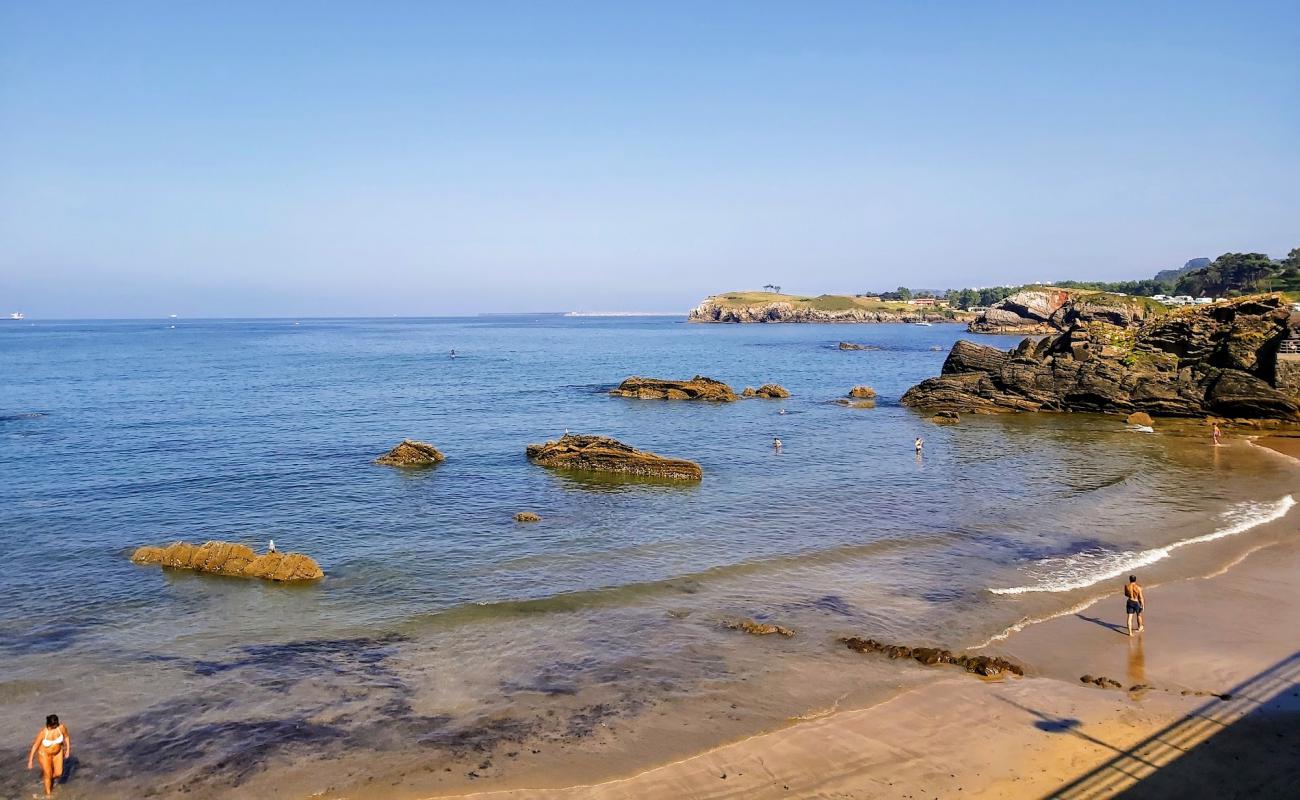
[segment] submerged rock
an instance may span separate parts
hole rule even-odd
[[[689,460],[668,458],[652,453],[639,450],[608,437],[572,434],[566,434],[561,439],[526,446],[526,455],[533,463],[549,468],[589,472],[618,473],[646,477],[696,481],[703,479],[700,464]]]
[[[838,343],[838,349],[844,351],[876,351],[882,349],[874,345],[853,343],[842,341]]]
[[[635,399],[659,399],[731,402],[737,399],[732,387],[719,381],[697,375],[688,381],[681,381],[633,376],[626,379],[616,388],[610,391],[612,395]]]
[[[184,542],[175,542],[164,547],[143,546],[137,549],[131,556],[132,562],[139,564],[157,564],[161,566],[236,577],[259,578],[276,581],[290,582],[309,581],[322,578],[324,574],[317,562],[305,554],[274,551],[259,555],[246,545],[219,541],[209,541],[200,546]]]
[[[960,420],[960,416],[957,412],[953,411],[942,410],[935,413],[930,419],[931,423],[943,425],[952,425],[959,424]]]
[[[1277,353],[1283,339],[1300,336],[1300,329],[1292,327],[1290,309],[1279,294],[1271,294],[1182,309],[1144,320],[1137,329],[1108,321],[1096,310],[1084,316],[1067,309],[1062,319],[1073,320],[1061,334],[1037,340],[1027,339],[1011,352],[959,340],[952,348],[938,377],[928,379],[905,392],[901,403],[912,407],[980,413],[1027,411],[1085,411],[1128,414],[1139,411],[1155,416],[1199,417],[1208,415],[1300,421],[1300,387],[1289,380],[1287,371],[1278,368],[1293,356]]]
[[[724,622],[725,627],[732,630],[739,630],[754,635],[762,636],[776,634],[786,637],[796,636],[793,630],[775,624],[758,622],[752,619],[732,620]]]
[[[1144,426],[1149,427],[1154,424],[1153,418],[1145,412],[1138,411],[1128,415],[1126,419],[1126,424],[1133,426]]]
[[[431,444],[409,439],[405,440],[374,461],[375,464],[402,467],[419,467],[432,465],[446,460],[444,454]]]
[[[954,654],[946,649],[885,644],[869,638],[845,637],[840,639],[848,648],[863,653],[878,653],[893,659],[911,659],[928,666],[940,664],[950,664],[962,667],[966,671],[987,677],[999,676],[1005,673],[1023,676],[1023,668],[1013,662],[999,657],[979,655]]]
[[[1123,685],[1119,682],[1113,679],[1103,676],[1097,677],[1087,674],[1080,677],[1081,682],[1092,684],[1102,688],[1106,688],[1123,689]]]
[[[513,519],[517,522],[539,522],[542,518],[538,514],[531,512],[519,512],[514,515]]]
[[[848,397],[859,399],[873,399],[877,397],[877,393],[872,387],[864,385],[859,385],[852,388],[848,393]]]

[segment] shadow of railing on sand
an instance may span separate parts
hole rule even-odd
[[[1138,798],[1239,797],[1283,797],[1300,790],[1300,686],[1300,651],[1225,692],[1226,700],[1212,700],[1050,794],[1045,797],[1064,800],[1092,800],[1116,797]]]

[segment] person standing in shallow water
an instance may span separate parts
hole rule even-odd
[[[916,454],[920,455],[923,451],[924,440],[921,437],[917,437],[914,444],[914,447]]]
[[[37,733],[29,754],[27,766],[30,770],[38,757],[43,776],[43,783],[46,796],[51,796],[53,783],[62,777],[65,760],[70,757],[70,734],[66,726],[61,723],[57,715],[52,714],[47,716],[45,726]]]
[[[1124,587],[1123,592],[1126,599],[1126,610],[1128,634],[1131,638],[1134,632],[1134,622],[1136,617],[1137,628],[1136,632],[1140,633],[1144,630],[1143,615],[1145,601],[1143,588],[1137,581],[1136,576],[1130,576],[1129,581]]]
[[[1217,423],[1213,423],[1212,432],[1213,446],[1221,446],[1221,431]]]

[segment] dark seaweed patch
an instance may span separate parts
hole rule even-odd
[[[91,628],[96,623],[83,620],[75,624],[62,622],[56,622],[39,625],[17,634],[6,633],[0,640],[0,652],[12,655],[56,653],[69,647]]]

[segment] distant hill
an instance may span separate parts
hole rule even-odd
[[[1161,283],[1167,283],[1171,284],[1175,283],[1182,274],[1209,266],[1212,262],[1211,258],[1201,257],[1188,260],[1181,268],[1161,270],[1155,274],[1154,280]]]

